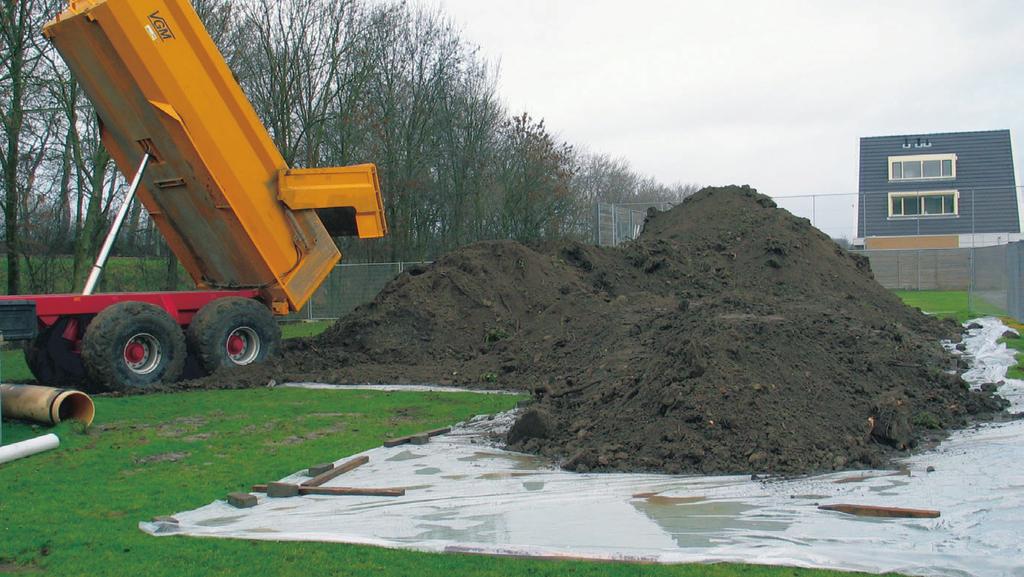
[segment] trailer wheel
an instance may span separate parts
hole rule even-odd
[[[63,334],[71,318],[61,318],[53,325],[41,330],[34,340],[24,342],[24,352],[26,363],[36,379],[41,385],[60,388],[81,388],[89,392],[96,392],[89,389],[84,368],[79,354],[73,350],[73,344],[63,338]],[[82,319],[76,319],[80,322],[86,322]]]
[[[268,308],[256,300],[238,297],[226,297],[207,304],[194,317],[186,332],[190,354],[195,356],[203,370],[212,373],[221,367],[235,367],[260,363],[275,352],[281,340],[280,328]]]
[[[143,387],[160,382],[172,382],[180,378],[187,355],[184,336],[180,328],[167,312],[155,305],[139,302],[121,302],[105,309],[96,316],[86,330],[82,346],[82,358],[89,380],[114,390],[124,390]]]

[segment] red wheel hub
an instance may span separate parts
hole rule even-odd
[[[237,334],[232,334],[228,339],[227,346],[227,350],[230,355],[235,356],[240,355],[245,350],[246,346],[245,340]]]
[[[143,361],[146,355],[146,351],[145,346],[137,342],[131,342],[125,349],[124,355],[127,362],[133,364],[137,364]]]

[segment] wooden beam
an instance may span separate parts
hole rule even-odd
[[[418,438],[422,439],[424,437],[431,438],[449,433],[452,429],[449,427],[443,427],[445,428],[436,429],[411,435],[389,439],[384,442],[384,447],[390,448],[410,443],[415,439]]]
[[[340,487],[322,487],[298,486],[298,495],[354,496],[365,496],[398,497],[405,495],[405,488],[362,488]],[[268,485],[264,484],[252,485],[251,491],[255,493],[266,493]]]
[[[940,518],[940,511],[935,510],[913,509],[847,504],[834,504],[832,505],[823,505],[818,507],[820,510],[835,511],[858,516],[871,517],[902,518]]]
[[[318,487],[331,480],[343,474],[361,466],[369,462],[369,456],[361,456],[350,460],[324,472],[300,484],[303,487]]]

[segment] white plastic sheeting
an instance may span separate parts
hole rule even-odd
[[[140,528],[154,535],[184,535],[283,541],[293,540],[354,543],[415,550],[644,561],[666,563],[727,561],[931,575],[1024,576],[1024,421],[985,425],[955,434],[937,449],[904,460],[909,475],[885,471],[840,473],[795,480],[756,481],[751,478],[612,474],[576,474],[555,470],[539,458],[503,451],[490,445],[490,436],[507,428],[514,417],[508,414],[492,418],[478,418],[425,445],[368,450],[370,463],[333,481],[329,485],[364,487],[407,487],[405,498],[307,496],[287,499],[260,498],[258,507],[241,511],[221,502],[175,516],[179,524],[142,523]],[[968,353],[974,355],[975,383],[1001,382],[1013,357],[993,343],[1006,329],[997,320],[987,318],[968,340]],[[868,519],[817,510],[817,504],[846,503],[936,509],[943,514],[939,519]],[[1001,388],[1019,400],[1024,383],[1007,380]],[[283,481],[298,482],[305,478],[297,473]]]

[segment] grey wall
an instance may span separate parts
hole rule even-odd
[[[860,207],[858,213],[858,233],[860,237],[1020,232],[1016,186],[1009,130],[994,131],[862,138],[860,158]],[[956,189],[960,191],[959,215],[955,217],[934,217],[888,219],[888,193]],[[942,154],[953,153],[958,155],[956,179],[919,182],[889,182],[888,157],[893,156]],[[919,139],[930,141],[931,146],[927,148],[913,147]],[[912,148],[903,148],[909,142]]]

